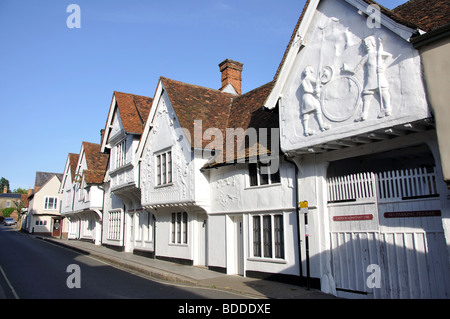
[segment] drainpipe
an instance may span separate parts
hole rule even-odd
[[[294,200],[296,208],[297,228],[297,237],[298,249],[299,271],[300,277],[303,278],[303,272],[301,258],[301,242],[300,219],[300,211],[298,195],[298,170],[297,165],[292,159],[288,157],[286,153],[284,157],[287,162],[291,163],[294,167],[294,180],[295,178],[294,187]],[[309,290],[310,285],[309,274],[309,259],[308,244],[307,247],[307,284]],[[304,243],[307,244],[307,242]]]

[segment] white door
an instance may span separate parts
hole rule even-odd
[[[206,255],[207,247],[207,219],[206,215],[200,215],[199,223],[198,225],[199,229],[198,234],[198,265],[201,266],[207,266],[207,253]]]
[[[239,275],[244,275],[244,250],[243,229],[243,219],[242,215],[238,216],[234,216],[235,231],[235,253],[236,269],[236,273]]]
[[[134,225],[135,221],[134,218],[134,214],[125,213],[125,229],[124,239],[125,243],[124,244],[125,248],[125,252],[132,252],[134,248],[134,233],[135,229]]]

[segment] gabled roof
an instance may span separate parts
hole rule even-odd
[[[241,130],[236,130],[234,139],[228,138],[225,129],[223,133],[224,141],[222,153],[217,155],[212,163],[207,164],[207,167],[212,167],[223,164],[227,162],[233,162],[239,159],[243,159],[241,155],[245,158],[253,157],[257,155],[266,155],[271,153],[270,148],[270,128],[279,128],[279,123],[278,114],[263,108],[263,104],[268,95],[273,87],[274,82],[270,82],[260,87],[234,98],[231,106],[226,128],[243,129]],[[258,142],[254,145],[249,145],[250,141],[241,135],[246,133],[249,128],[255,128],[259,139],[259,128],[267,128],[267,141],[268,145],[262,145]],[[234,149],[232,154],[227,154],[226,149]],[[243,141],[244,145],[238,145],[238,140]],[[230,145],[227,148],[227,141]]]
[[[61,183],[59,192],[60,191],[61,193],[63,188],[64,188],[67,181],[67,176],[69,176],[70,174],[71,180],[72,184],[73,183],[75,176],[77,168],[79,158],[79,154],[69,153],[66,162],[64,170],[62,183]]]
[[[388,9],[372,0],[362,0],[369,5],[379,5],[381,13],[390,18],[394,21],[412,29],[420,29],[424,31],[429,31],[443,25],[450,23],[450,16],[449,12],[450,2],[447,0],[411,0],[391,10]],[[295,27],[281,62],[274,77],[274,81],[276,81],[287,57],[288,52],[292,45],[296,39],[299,29],[310,3],[314,0],[307,0],[299,19]]]
[[[450,23],[450,2],[447,0],[411,0],[393,9],[395,14],[404,18],[419,26],[423,30],[427,32]]]
[[[68,158],[69,156],[69,162],[70,168],[69,166],[72,182],[74,179],[74,177],[76,173],[77,164],[79,159],[79,154],[69,153]]]
[[[162,77],[160,79],[163,84],[175,112],[182,128],[184,128],[188,130],[192,138],[194,137],[194,120],[202,120],[202,137],[205,129],[212,128],[225,129],[232,101],[235,95],[217,90],[181,82]],[[203,141],[203,148],[211,142],[210,141]]]
[[[209,140],[202,140],[202,149],[223,146],[223,161],[233,161],[237,159],[238,152],[235,152],[227,157],[225,153],[226,147],[226,136],[227,128],[241,129],[244,133],[248,128],[252,127],[256,129],[261,128],[269,128],[278,127],[278,115],[272,112],[263,109],[263,104],[273,86],[273,82],[268,83],[243,95],[236,95],[200,86],[184,83],[163,77],[159,78],[165,90],[182,128],[187,129],[192,137],[194,136],[194,121],[198,120],[202,120],[202,135],[208,128],[215,128],[221,131],[223,138],[223,144],[218,145]],[[252,145],[237,145],[240,149],[245,148],[244,152],[245,157],[257,155],[251,153]],[[267,148],[263,148],[258,145],[257,152],[266,154],[271,152]],[[214,162],[207,165],[210,167],[224,163],[218,163]],[[195,147],[192,143],[190,147]]]
[[[102,151],[104,151],[111,130],[115,112],[118,110],[125,133],[141,135],[143,132],[153,103],[153,99],[145,96],[138,95],[114,91],[106,123],[105,128],[101,133],[101,141]]]
[[[86,159],[87,169],[83,170],[84,179],[87,184],[101,184],[105,175],[108,162],[109,158],[109,154],[101,153],[100,151],[101,145],[87,142],[82,143],[84,150],[84,155]]]
[[[119,111],[122,122],[123,128],[127,133],[138,134],[142,134],[142,133],[152,105],[153,99],[148,97],[115,91],[114,94]]]
[[[322,0],[307,0],[299,19],[295,27],[280,64],[276,72],[273,80],[275,83],[280,79],[280,75],[290,55],[295,42],[299,40],[300,32],[303,24],[306,24],[302,29],[306,29],[312,18],[312,14],[307,14],[313,9],[315,10]],[[376,1],[370,0],[362,0],[368,5],[376,5],[379,7],[382,14],[396,23],[412,30],[417,34],[419,34],[418,30],[421,27],[413,21],[410,20],[399,11],[390,10],[377,3]],[[265,106],[272,108],[274,107],[274,102],[272,97],[270,102],[269,100],[265,101]],[[348,0],[339,0],[351,3],[355,3],[358,1]],[[426,4],[422,7],[426,8]],[[436,1],[441,1],[439,0],[433,0]],[[449,0],[441,0],[445,1]]]
[[[44,172],[36,172],[35,182],[34,187],[34,193],[35,193],[43,186],[54,176],[56,175],[57,178],[61,181],[63,177],[63,174],[58,173]]]

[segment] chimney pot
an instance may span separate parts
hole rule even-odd
[[[235,93],[239,95],[242,93],[241,88],[242,77],[241,76],[243,68],[243,63],[227,59],[220,63],[219,66],[222,77],[221,78],[222,86],[219,90],[231,93]]]

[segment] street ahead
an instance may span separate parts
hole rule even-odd
[[[118,269],[87,256],[16,231],[10,226],[0,225],[0,299],[40,299],[83,298],[90,299],[94,298],[111,299],[121,298],[146,299],[190,299],[211,298],[215,299],[244,298],[241,296],[211,289],[168,284],[149,280]],[[81,288],[76,288],[78,283]]]

